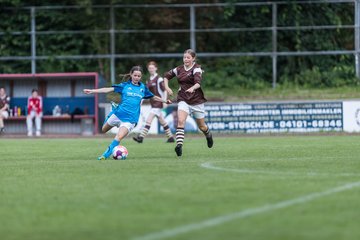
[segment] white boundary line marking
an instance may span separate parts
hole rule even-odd
[[[256,173],[262,174],[277,175],[297,175],[318,176],[360,176],[360,174],[354,173],[329,173],[323,172],[325,173],[317,172],[309,172],[303,173],[287,171],[286,172],[276,171],[257,170],[249,169],[243,168],[245,169],[236,169],[219,167],[215,166],[212,164],[208,162],[204,163],[203,162],[200,166],[204,168],[213,170],[230,172],[243,173],[247,174]]]
[[[154,240],[168,238],[198,230],[215,226],[223,224],[231,221],[245,218],[251,216],[272,211],[276,210],[281,209],[295,205],[306,203],[319,198],[341,192],[353,189],[353,188],[360,187],[360,182],[356,182],[348,183],[344,185],[326,190],[326,191],[312,193],[307,195],[305,195],[292,199],[286,200],[271,204],[267,204],[259,207],[251,208],[236,212],[211,218],[198,222],[172,228],[157,232],[150,233],[145,235],[134,238],[134,240]]]

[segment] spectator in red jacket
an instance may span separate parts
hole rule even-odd
[[[35,89],[32,90],[32,95],[28,98],[27,109],[28,114],[27,115],[27,122],[28,136],[33,136],[33,120],[35,117],[36,132],[36,136],[41,136],[41,129],[43,105],[42,98],[43,97],[39,96],[38,91]]]

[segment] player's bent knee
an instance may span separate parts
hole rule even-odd
[[[165,125],[166,123],[166,121],[162,118],[160,118],[158,119],[161,125]]]
[[[108,125],[104,125],[102,128],[102,133],[105,133],[111,129],[112,127]]]
[[[184,127],[185,126],[185,122],[187,121],[178,119],[178,127]]]

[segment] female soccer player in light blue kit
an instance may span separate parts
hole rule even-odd
[[[102,128],[102,132],[106,132],[115,126],[119,127],[118,133],[116,135],[114,139],[107,149],[102,155],[98,157],[98,160],[105,160],[111,155],[114,148],[119,145],[121,140],[128,135],[129,132],[134,128],[138,121],[140,115],[140,111],[141,103],[142,99],[152,99],[161,102],[170,104],[172,102],[169,100],[165,101],[159,97],[155,96],[144,84],[140,82],[142,75],[142,68],[139,66],[133,66],[129,74],[130,78],[127,82],[125,82],[111,86],[113,87],[94,89],[85,89],[82,91],[86,94],[101,93],[106,93],[115,92],[121,94],[121,102],[118,107],[113,110],[109,115],[107,119]]]

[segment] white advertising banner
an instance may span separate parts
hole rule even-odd
[[[346,132],[360,132],[360,101],[344,101],[343,104],[343,130]]]

